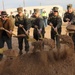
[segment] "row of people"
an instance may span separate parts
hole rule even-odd
[[[34,29],[33,34],[33,38],[37,40],[37,41],[42,37],[44,38],[45,31],[44,26],[44,22],[42,18],[38,16],[40,16],[40,14],[39,9],[35,9],[34,14],[31,18],[30,21],[23,13],[23,9],[23,8],[21,7],[17,8],[18,13],[15,17],[15,26],[19,27],[18,28],[17,32],[19,36],[21,34],[26,34],[24,30],[26,30],[27,33],[32,26]],[[10,49],[11,51],[12,47],[12,35],[13,29],[12,25],[13,26],[11,21],[9,17],[8,19],[7,13],[4,11],[1,12],[0,27],[0,48],[3,48],[4,47],[4,43],[6,42],[9,50]],[[62,29],[61,31],[62,20],[60,16],[59,17],[58,7],[53,7],[53,12],[49,14],[48,23],[49,26],[50,24],[51,28],[51,39],[55,40],[57,32],[59,33],[57,34],[61,34]],[[24,39],[25,47],[26,54],[29,50],[29,44],[28,37],[26,36],[24,37],[19,37],[18,40],[19,53],[20,55],[22,54],[23,46],[23,41]],[[74,14],[72,12],[71,13],[72,5],[68,5],[67,8],[68,11],[64,14],[64,18],[63,18],[65,22],[65,20],[69,21],[70,24],[74,24],[75,23]],[[74,37],[75,33],[73,36],[73,40],[75,43],[74,39],[75,35]],[[31,21],[31,19],[34,19],[34,18],[36,19]],[[9,32],[6,32],[7,29]],[[74,15],[72,16],[71,16],[72,14]]]

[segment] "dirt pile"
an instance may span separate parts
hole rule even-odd
[[[58,59],[64,59],[69,56],[72,56],[74,52],[74,44],[70,36],[65,35],[61,35],[59,36],[60,38],[60,49],[59,50],[56,48],[53,49],[54,54],[54,58],[56,59],[60,58]]]
[[[39,51],[37,51],[33,53],[24,54],[24,55],[16,57],[17,58],[12,59],[6,58],[5,61],[4,60],[1,64],[0,62],[0,75],[75,75],[74,68],[75,70],[75,55],[72,51],[72,56],[69,56],[65,59],[61,59],[57,61],[54,59],[54,54],[53,54],[54,52],[53,47],[55,50],[56,52],[57,50],[58,49],[54,48],[55,46],[54,42],[53,40],[45,39],[46,40],[41,40],[37,42],[34,42],[33,44],[34,48],[36,46],[39,50]],[[64,41],[61,45],[60,51],[60,55],[63,57],[64,54],[67,55],[67,52],[68,52],[70,53],[73,48],[73,47],[70,46],[74,45],[72,44],[72,40],[70,39],[67,38],[69,37],[65,37],[69,40],[65,40],[64,37],[61,39],[61,43],[63,39]],[[47,48],[44,49],[42,48],[43,44],[48,45],[49,47],[48,51],[44,50]],[[40,51],[40,47],[42,50]],[[70,42],[67,41],[71,40],[70,41]],[[71,50],[70,47],[72,48]],[[66,52],[66,54],[64,53],[65,52]],[[64,43],[65,41],[65,45]]]
[[[41,50],[45,50],[46,52],[45,45],[48,46],[47,49],[48,51],[49,49],[51,54],[49,55],[51,55],[50,58],[51,56],[53,60],[53,55],[55,59],[61,58],[59,59],[64,58],[66,58],[68,56],[73,55],[74,49],[74,45],[72,40],[70,36],[64,35],[62,35],[58,37],[60,37],[60,48],[59,51],[55,45],[55,44],[54,40],[50,39],[44,39],[37,41],[33,42],[32,45],[34,46],[33,51],[34,52],[36,52],[38,50],[43,51]]]
[[[45,38],[44,40],[43,38],[44,45],[45,45],[49,46],[49,50],[50,48],[51,50],[55,47],[55,43],[54,40]]]
[[[74,49],[74,44],[71,37],[66,35],[60,35],[61,43],[64,44],[68,45],[70,48]]]
[[[32,42],[32,46],[34,47],[33,50],[33,52],[36,52],[38,50],[42,51],[44,46],[44,44],[42,40],[37,40],[39,41]]]
[[[18,57],[13,60],[11,60],[7,59],[5,62],[2,72],[0,72],[0,75],[74,75],[74,73],[73,69],[75,68],[74,61],[75,59],[72,57],[68,57],[68,58],[64,60],[54,61],[50,61],[48,55],[49,52],[42,51],[40,52],[36,52],[34,55],[34,53],[22,55],[23,56]]]

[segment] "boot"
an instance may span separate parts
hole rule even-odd
[[[23,53],[21,49],[19,52],[19,55],[22,55]]]
[[[26,53],[27,54],[29,50],[30,49],[25,49]]]
[[[2,60],[3,56],[3,54],[0,54],[0,62]]]

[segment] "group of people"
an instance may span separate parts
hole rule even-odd
[[[17,8],[17,10],[18,14],[14,17],[15,19],[14,25],[18,27],[17,31],[17,35],[25,34],[27,36],[19,37],[18,36],[18,41],[19,55],[22,55],[23,54],[22,49],[23,51],[23,39],[25,44],[25,50],[27,54],[29,50],[29,43],[27,35],[28,35],[31,27],[34,29],[33,32],[33,37],[37,42],[40,38],[44,38],[45,30],[44,21],[46,18],[47,20],[47,25],[51,26],[51,39],[55,40],[57,33],[60,34],[61,34],[62,19],[59,15],[59,11],[58,13],[59,8],[57,7],[53,7],[52,12],[49,14],[48,19],[47,18],[46,14],[44,14],[46,15],[42,14],[43,17],[40,16],[40,12],[39,9],[34,9],[34,13],[31,15],[30,19],[26,17],[27,16],[23,13],[23,9],[23,8],[21,7]],[[10,18],[9,18],[7,13],[5,12],[7,11],[3,11],[1,12],[0,27],[0,49],[4,47],[4,44],[6,41],[8,49],[11,50],[12,48],[12,33],[14,29],[13,30],[13,26]],[[70,5],[67,5],[67,10],[64,14],[63,20],[64,22],[68,22],[70,24],[75,25],[75,15],[72,8],[72,4],[68,4]],[[75,36],[75,34],[74,32],[72,38],[74,42],[74,46],[75,44],[75,38],[74,40]],[[69,36],[71,35],[70,33]]]

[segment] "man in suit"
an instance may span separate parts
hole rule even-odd
[[[7,11],[2,11],[1,13],[0,26],[0,48],[3,48],[4,46],[5,41],[7,44],[8,49],[11,50],[12,48],[12,30],[13,32],[12,24],[9,18],[8,17],[7,13],[5,12]],[[8,31],[10,32],[8,32],[4,31],[7,30]],[[4,30],[4,29],[5,29],[5,30]]]

